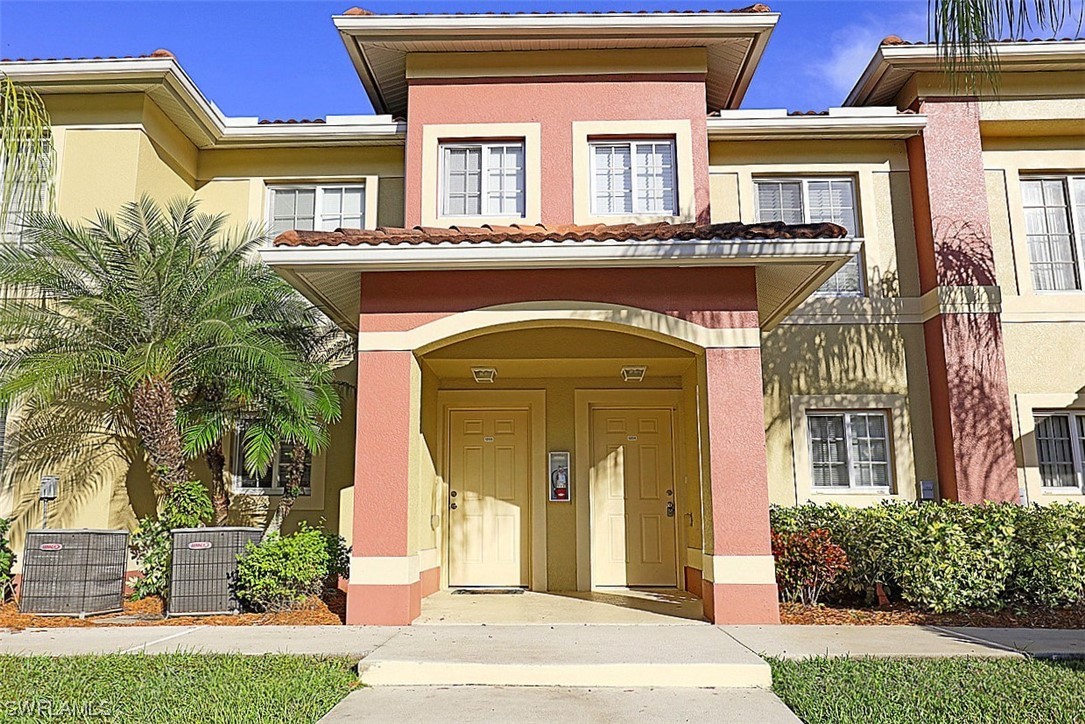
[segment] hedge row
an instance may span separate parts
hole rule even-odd
[[[875,507],[855,508],[835,504],[772,508],[771,519],[774,533],[781,535],[827,530],[832,541],[845,551],[849,565],[825,588],[826,597],[840,601],[876,602],[878,587],[892,600],[900,600],[937,612],[983,609],[996,610],[1015,603],[1051,607],[1085,605],[1085,506],[1070,504],[1026,507],[1012,504],[964,505],[952,503],[928,504],[886,503]],[[778,558],[778,575],[789,575]]]

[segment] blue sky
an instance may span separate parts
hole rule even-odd
[[[575,11],[730,8],[749,3],[745,0],[724,4],[601,0],[514,2],[507,0],[441,1],[419,2],[383,0],[232,1],[56,2],[49,0],[0,0],[0,57],[75,57],[146,54],[160,47],[171,49],[200,88],[227,114],[277,118],[372,112],[371,108],[329,17],[355,4],[377,12]],[[927,0],[767,0],[782,16],[744,103],[744,108],[781,107],[803,110],[839,105],[884,35],[895,34],[913,40],[925,40]]]

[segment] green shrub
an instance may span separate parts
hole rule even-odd
[[[0,518],[0,603],[4,602],[12,594],[13,582],[12,570],[16,560],[8,539],[8,532],[10,528],[10,524],[8,520]]]
[[[832,542],[830,534],[827,530],[818,528],[811,531],[801,531],[772,534],[772,550],[775,560],[776,578],[782,599],[816,606],[823,590],[848,569],[848,559],[842,548]]]
[[[344,574],[350,558],[340,537],[302,524],[296,532],[287,536],[274,533],[258,544],[248,544],[244,555],[239,559],[236,586],[237,598],[250,609],[261,612],[288,609],[303,601],[308,597],[319,594],[330,581],[331,577]]]
[[[140,599],[155,595],[163,596],[167,590],[172,544],[170,531],[175,528],[193,528],[203,526],[213,515],[213,507],[205,486],[198,481],[190,481],[177,486],[164,498],[157,518],[144,518],[140,520],[138,530],[131,536],[130,549],[143,573],[143,577],[134,577],[129,582],[133,591],[133,598]]]
[[[1019,519],[1013,542],[1013,567],[1008,586],[1013,597],[1023,603],[1053,607],[1066,606],[1085,601],[1085,506],[1069,504],[1055,504],[1025,509]]]
[[[827,597],[839,600],[862,598],[868,603],[874,602],[879,585],[887,596],[937,612],[1000,608],[1013,603],[1053,606],[1085,604],[1085,507],[1070,504],[1025,508],[1014,504],[962,505],[954,503],[928,504],[888,503],[866,508],[808,504],[792,508],[773,508],[771,515],[773,530],[780,534],[825,529],[848,556],[850,567],[826,589]]]

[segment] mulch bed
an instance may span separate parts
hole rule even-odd
[[[204,625],[227,626],[282,625],[300,626],[341,625],[345,622],[346,602],[345,592],[334,590],[322,597],[314,596],[292,610],[259,614],[247,613],[227,615],[164,617],[164,600],[155,596],[137,601],[124,601],[124,612],[83,618],[63,616],[38,616],[19,612],[16,603],[11,602],[0,605],[0,629],[10,629],[119,626],[181,626]]]
[[[1061,609],[1006,609],[996,612],[975,612],[935,614],[915,609],[902,604],[892,604],[875,608],[851,608],[844,606],[827,605],[809,606],[793,603],[781,603],[780,607],[781,623],[795,625],[914,625],[1029,628],[1085,629],[1085,607]]]

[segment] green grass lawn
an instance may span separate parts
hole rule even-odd
[[[166,654],[47,657],[0,656],[0,722],[158,722],[176,724],[191,722],[287,722],[291,724],[316,721],[358,684],[354,661],[346,659],[279,655],[251,656],[227,655]]]
[[[818,658],[799,661],[771,660],[774,692],[807,724],[900,724],[904,723],[945,724],[1068,724],[1085,722],[1085,662],[1056,662],[1025,659],[859,659]]]

